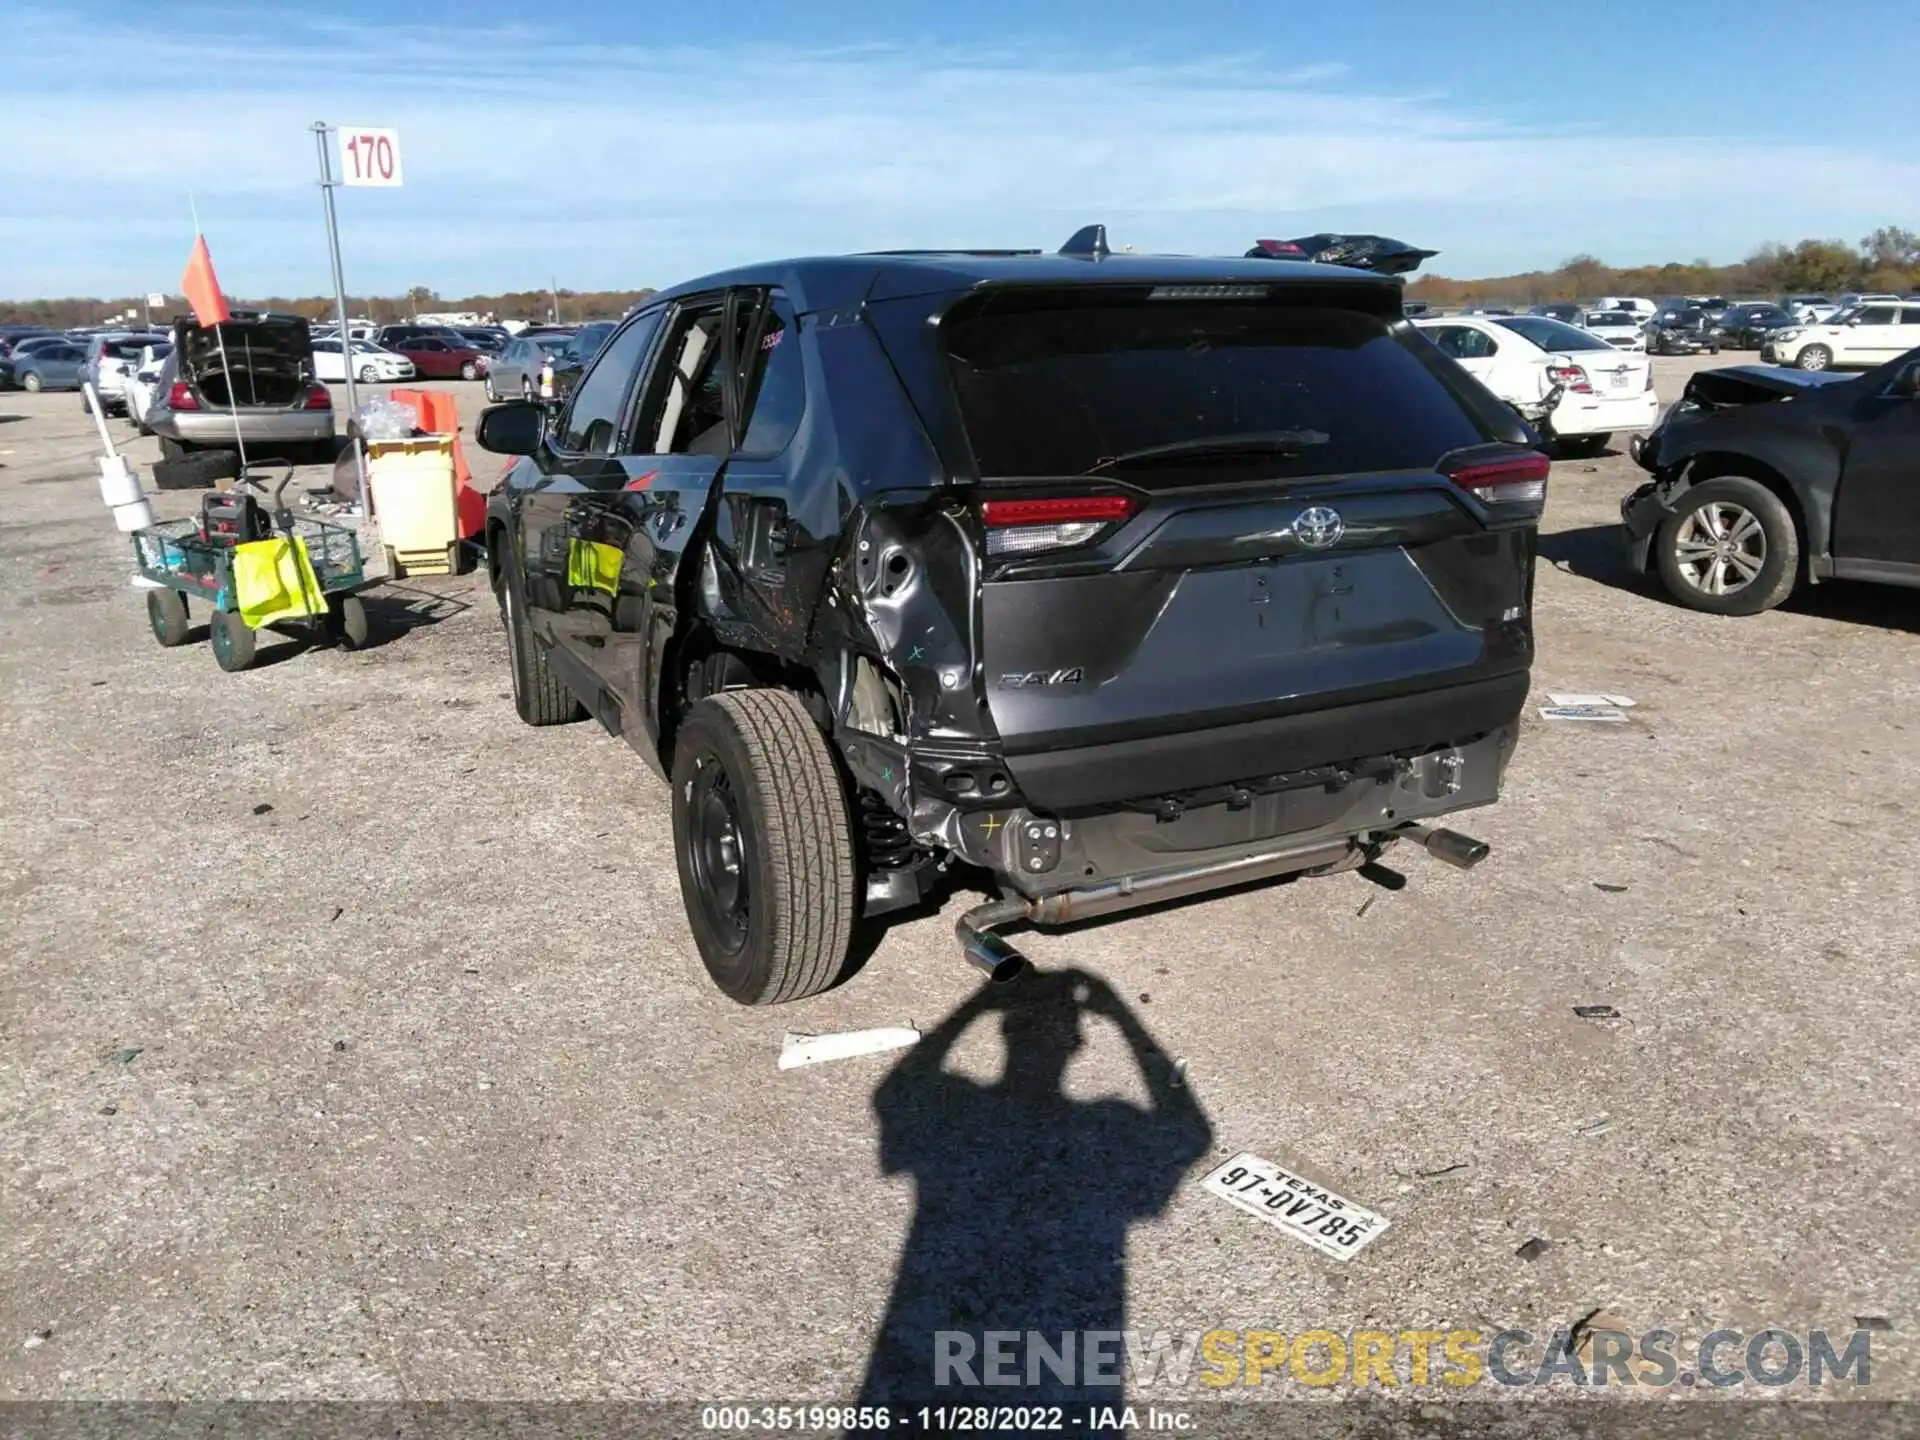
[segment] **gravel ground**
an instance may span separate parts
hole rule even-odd
[[[254,672],[222,675],[204,645],[158,649],[96,489],[89,426],[72,394],[0,398],[0,745],[10,757],[0,865],[0,1398],[851,1398],[898,1359],[881,1336],[944,1304],[965,1323],[1188,1330],[1563,1327],[1603,1306],[1629,1330],[1850,1330],[1874,1315],[1873,1397],[1920,1394],[1905,1335],[1920,1324],[1914,847],[1920,774],[1920,593],[1831,585],[1753,620],[1691,614],[1630,583],[1615,555],[1616,502],[1639,474],[1623,454],[1556,465],[1541,543],[1536,690],[1625,692],[1639,701],[1628,726],[1550,726],[1530,713],[1503,803],[1462,822],[1495,850],[1471,875],[1398,851],[1399,890],[1352,875],[1246,891],[1020,941],[1050,979],[980,1001],[950,933],[972,890],[887,929],[848,984],[785,1010],[740,1010],[707,985],[679,907],[664,786],[597,726],[526,729],[513,716],[498,614],[478,576],[407,581],[375,593],[386,642],[358,655],[275,642]],[[1343,1265],[1203,1192],[1205,1169],[1244,1148],[1390,1216],[1389,1232]],[[782,1034],[912,1022],[954,1045],[776,1073]],[[1668,402],[1696,362],[1657,361]],[[1262,1393],[1316,1394],[1276,1371]],[[470,424],[479,387],[455,386]]]

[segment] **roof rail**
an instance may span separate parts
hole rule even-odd
[[[1108,243],[1106,228],[1103,224],[1091,224],[1075,232],[1057,253],[1062,256],[1100,261],[1109,257],[1112,252]]]
[[[859,254],[874,257],[902,257],[950,255],[992,258],[1032,256],[1042,254],[1041,250],[1034,248],[983,248],[971,247],[951,248],[913,248],[870,251]]]

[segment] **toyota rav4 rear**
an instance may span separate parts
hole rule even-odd
[[[1309,282],[989,287],[942,314],[936,330],[970,456],[979,607],[976,662],[968,679],[990,716],[997,743],[960,755],[932,738],[911,759],[928,795],[917,831],[937,815],[946,846],[1001,874],[1014,895],[963,925],[962,941],[990,969],[1016,959],[987,929],[1010,918],[1058,922],[1265,875],[1357,867],[1397,836],[1434,837],[1424,821],[1496,799],[1530,680],[1532,558],[1549,466],[1514,421],[1488,406],[1399,316],[1399,287],[1380,280],[1314,277]],[[1020,803],[941,815],[941,800],[991,796],[1001,782]],[[1471,862],[1485,852],[1466,838],[1439,831],[1442,858]]]
[[[1404,320],[1399,281],[1350,269],[1280,260],[1109,256],[916,255],[787,262],[694,282],[656,297],[611,338],[556,423],[517,403],[483,416],[481,443],[525,456],[494,494],[488,530],[523,717],[543,725],[591,713],[658,763],[673,785],[675,840],[690,926],[714,980],[746,1003],[792,999],[824,987],[842,968],[854,921],[913,905],[955,858],[989,871],[999,895],[959,921],[963,952],[996,977],[1021,966],[997,926],[1058,923],[1255,879],[1357,868],[1403,837],[1460,866],[1477,862],[1486,847],[1433,821],[1496,800],[1528,690],[1535,535],[1549,470],[1524,423]]]

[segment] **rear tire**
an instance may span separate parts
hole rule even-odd
[[[798,1000],[828,988],[846,964],[857,906],[855,869],[845,791],[827,743],[799,699],[788,692],[759,689],[731,691],[699,701],[688,713],[675,742],[673,769],[673,828],[683,902],[703,963],[722,993],[747,1006]]]
[[[1773,608],[1786,599],[1797,581],[1800,545],[1793,516],[1777,495],[1754,479],[1724,475],[1693,486],[1680,497],[1675,514],[1660,525],[1654,541],[1656,564],[1668,594],[1687,607],[1722,616],[1748,616]]]
[[[1590,458],[1599,456],[1605,449],[1611,438],[1611,432],[1562,437],[1557,444],[1562,456],[1568,458]]]
[[[150,626],[158,644],[164,648],[174,648],[186,643],[189,633],[189,617],[185,599],[179,592],[168,589],[157,589],[148,591],[147,604]]]
[[[585,708],[550,666],[547,654],[533,634],[525,613],[523,582],[510,569],[500,587],[503,624],[507,633],[512,689],[517,714],[529,725],[546,726],[569,723],[585,718]]]
[[[182,458],[156,461],[151,469],[156,489],[173,490],[208,488],[224,480],[237,478],[240,472],[239,457],[235,451],[208,451],[195,453]]]
[[[1831,349],[1823,345],[1815,345],[1805,346],[1797,355],[1794,363],[1800,370],[1815,372],[1827,370],[1832,365],[1833,357]]]
[[[164,435],[159,437],[160,450],[163,458],[167,460],[178,460],[185,459],[192,452],[191,447],[170,437]]]
[[[234,672],[246,669],[254,662],[256,651],[256,635],[236,611],[217,612],[213,618],[210,636],[216,662],[223,671]]]

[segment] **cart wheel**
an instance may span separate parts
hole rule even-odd
[[[147,605],[150,626],[157,642],[163,647],[172,648],[183,644],[188,637],[189,619],[184,597],[178,592],[168,589],[148,590]]]
[[[232,672],[246,669],[253,663],[256,651],[256,635],[236,611],[220,611],[214,616],[211,628],[211,641],[216,661],[223,671]]]
[[[335,616],[336,636],[341,648],[351,651],[363,650],[368,645],[370,637],[370,621],[363,602],[358,596],[348,596],[340,601]]]

